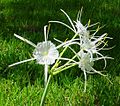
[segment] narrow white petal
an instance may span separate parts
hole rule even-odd
[[[86,73],[91,74],[95,74],[96,72],[87,71]]]
[[[77,42],[73,42],[74,40],[75,39],[71,40],[68,41],[64,42],[63,42],[55,48],[57,48],[57,49],[63,46],[65,47],[73,44],[78,44],[79,46],[81,45]],[[56,41],[61,42],[60,40],[55,39]]]
[[[98,22],[93,24],[92,23],[89,27],[88,25],[89,28],[98,24],[100,23]]]
[[[61,24],[65,26],[71,30],[75,33],[77,32],[68,25],[62,22],[58,21],[48,21],[51,23],[57,23]]]
[[[96,43],[104,38],[107,34],[107,33],[104,34],[99,37],[99,38],[94,41],[94,43]]]
[[[82,45],[78,42],[70,42],[72,43],[68,43],[64,45],[64,47],[72,45],[77,45],[81,46]]]
[[[78,12],[76,21],[81,21],[81,11],[79,10]]]
[[[36,47],[36,45],[30,41],[16,34],[14,34],[14,36],[27,43],[33,46],[34,47]]]
[[[71,24],[75,32],[76,32],[75,26],[74,25],[72,21],[68,15],[64,10],[60,9],[66,16]]]
[[[55,38],[53,39],[60,43],[64,43],[63,42]]]
[[[49,23],[47,31],[46,35],[47,33],[47,39],[48,41],[48,37],[50,29],[51,24]]]
[[[105,37],[108,39],[114,39],[111,37]]]
[[[69,42],[78,41],[81,39],[77,38],[79,39],[73,39],[66,41],[65,42]],[[58,40],[58,39],[55,38],[53,39],[60,43],[65,43],[62,41]]]
[[[99,71],[98,71],[91,67],[92,71],[94,71],[94,72],[99,74],[103,76],[107,76],[103,74]]]
[[[75,20],[80,21],[81,21],[82,12],[83,10],[83,6],[79,12],[78,10],[77,19]]]
[[[98,52],[95,53],[99,55],[104,59],[105,67],[104,65],[104,70],[107,64],[105,57],[100,53]]]
[[[103,59],[113,59],[115,58],[104,56],[106,57],[100,57],[96,58],[95,57],[93,61],[95,61]]]
[[[49,65],[45,64],[45,72],[44,70],[45,77],[45,81],[44,79],[45,82],[44,83],[46,87],[48,75],[48,66]]]
[[[24,60],[19,62],[14,63],[8,66],[8,67],[12,67],[16,65],[24,63],[30,61],[35,60],[35,58],[31,58],[31,59]]]
[[[102,50],[109,50],[114,48],[115,46],[107,48],[102,48]]]
[[[46,32],[47,25],[45,25],[44,28],[44,33],[45,43],[47,40],[47,30]]]

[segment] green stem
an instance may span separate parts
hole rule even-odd
[[[78,64],[73,64],[69,66],[62,69],[60,69],[57,71],[53,72],[53,75],[55,75],[59,73],[72,67]]]
[[[58,66],[59,59],[57,59],[56,63],[54,65],[51,70],[55,70],[53,69],[57,67],[55,66]],[[60,54],[60,57],[62,57],[63,53],[66,51],[67,47],[66,46]]]
[[[48,87],[50,80],[52,76],[50,74],[46,85],[42,96],[40,106],[41,106],[45,105],[43,104],[45,99]]]
[[[69,46],[65,47],[61,53],[60,52],[60,57],[62,57],[62,56],[67,49],[68,47]],[[54,65],[51,70],[51,71],[55,69],[53,68],[56,68],[56,66],[58,66],[59,59],[57,59],[56,63]],[[79,33],[76,33],[71,40],[75,38],[78,34]]]
[[[63,65],[63,66],[57,68],[60,68],[57,70],[54,69],[54,71],[53,70],[51,71],[53,73],[53,75],[55,75],[58,74],[59,72],[61,72],[72,67],[78,64],[72,64],[72,65],[66,67],[67,64],[69,64],[71,62],[71,60],[68,61],[68,62]],[[77,55],[73,56],[73,58],[72,59],[76,58]],[[55,71],[55,72],[54,72]]]

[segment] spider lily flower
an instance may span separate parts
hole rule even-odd
[[[79,53],[80,59],[78,63],[78,66],[84,73],[85,82],[84,87],[84,92],[86,92],[86,86],[87,82],[86,84],[87,78],[87,74],[85,73],[93,73],[91,74],[95,73],[99,74],[103,76],[107,76],[101,73],[101,72],[96,70],[93,68],[94,64],[94,60],[95,62],[98,58],[99,61],[100,57],[99,59],[98,57],[94,59],[94,57],[91,61],[90,54],[89,53],[85,53],[82,49]]]
[[[80,10],[77,15],[77,20],[76,21],[72,21],[68,14],[64,11],[65,10],[60,9],[65,15],[69,21],[71,25],[67,25],[66,23],[59,21],[48,21],[51,23],[57,23],[61,24],[65,26],[75,33],[79,34],[80,35],[84,35],[88,36],[89,35],[89,31],[87,29],[98,24],[100,22],[98,22],[94,24],[91,24],[90,26],[90,21],[87,22],[89,23],[84,26],[81,22],[81,21],[82,9],[84,8],[81,8],[81,12]]]
[[[84,92],[86,92],[86,85],[87,77],[86,73],[87,71],[91,71],[91,67],[95,64],[94,63],[90,61],[90,55],[87,53],[85,53],[82,51],[79,52],[80,60],[78,63],[79,68],[84,72],[85,83],[84,86]]]
[[[103,60],[104,58],[105,65],[104,69],[106,66],[106,58],[109,59],[113,59],[111,57],[107,57],[103,56],[100,52],[102,50],[104,50],[104,48],[106,45],[105,39],[108,37],[106,37],[107,33],[106,33],[102,35],[97,38],[95,38],[95,37],[91,39],[92,38],[89,39],[85,37],[82,38],[80,44],[80,46],[81,44],[80,49],[89,53],[90,55],[90,59],[92,60],[95,54],[96,55],[97,55],[98,58],[100,56]],[[102,45],[104,46],[101,46]]]
[[[81,22],[77,20],[78,21],[73,21],[75,22],[75,26],[77,30],[77,32],[79,35],[88,36],[89,36],[89,30],[88,32],[87,27],[83,26]]]
[[[45,86],[47,82],[48,67],[48,65],[50,65],[56,62],[54,61],[59,57],[59,53],[57,49],[54,44],[50,41],[47,41],[48,37],[48,34],[46,30],[47,26],[44,26],[44,34],[45,40],[44,42],[40,42],[36,45],[30,41],[16,34],[14,34],[14,36],[27,43],[36,48],[35,49],[33,52],[33,57],[30,59],[25,60],[15,63],[12,64],[7,67],[10,67],[23,63],[34,60],[37,60],[37,63],[40,64],[44,64],[45,66]]]
[[[100,23],[98,22],[90,25],[90,19],[86,25],[83,25],[81,22],[81,17],[83,8],[80,9],[82,10],[78,12],[76,21],[72,21],[75,23],[76,31],[79,35],[83,35],[84,36],[89,37],[91,30],[88,30],[88,28],[90,28]],[[98,27],[97,30],[96,29],[94,34],[96,34],[101,28]]]
[[[106,76],[99,71],[97,71],[92,67],[94,66],[94,62],[98,60],[103,59],[103,58],[98,58],[100,57],[93,58],[91,61],[90,54],[89,53],[85,53],[82,49],[78,54],[80,57],[80,59],[78,63],[79,67],[79,69],[80,67],[82,71],[86,70],[86,73],[97,73],[101,75]],[[104,57],[104,58],[108,58],[109,57]]]
[[[92,61],[90,61],[90,54],[88,53],[83,52],[83,51],[82,49],[79,53],[80,59],[79,64],[79,68],[81,68],[81,70],[86,70],[90,71],[91,70],[90,66],[91,68],[94,64],[94,62]]]
[[[53,64],[58,57],[59,55],[59,53],[54,44],[50,41],[48,41],[40,42],[36,45],[30,41],[16,34],[14,34],[14,36],[33,46],[34,48],[35,46],[35,50],[33,52],[33,58],[26,60],[16,63],[9,65],[9,67],[13,67],[12,66],[20,64],[26,62],[33,60],[35,60],[36,59],[38,64],[46,64],[50,65]]]

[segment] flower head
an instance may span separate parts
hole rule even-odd
[[[80,69],[81,67],[82,72],[83,70],[90,71],[91,71],[91,67],[95,64],[94,63],[93,61],[90,61],[90,54],[88,53],[84,53],[82,50],[79,52],[80,60],[78,63]]]
[[[46,64],[50,65],[53,64],[58,57],[59,55],[59,53],[54,44],[50,41],[48,41],[44,42],[46,41],[38,43],[36,48],[35,49],[33,53],[33,55],[36,59],[39,65],[40,64]]]
[[[67,13],[63,10],[61,8],[61,10],[67,18],[70,24],[70,25],[67,24],[63,22],[59,21],[49,21],[49,22],[62,24],[63,25],[70,29],[72,31],[76,34],[76,33],[80,35],[84,35],[89,36],[90,31],[86,30],[89,28],[98,24],[98,22],[94,24],[91,24],[90,26],[90,19],[86,25],[83,25],[81,22],[81,17],[83,8],[80,8],[82,9],[78,12],[76,21],[71,20],[71,19]]]
[[[14,36],[27,43],[33,46],[34,48],[35,46],[35,50],[33,52],[33,58],[29,59],[14,63],[8,66],[9,67],[10,67],[23,63],[34,60],[37,60],[38,64],[44,64],[45,66],[45,87],[47,82],[48,69],[48,65],[50,65],[56,62],[54,61],[59,57],[59,53],[57,49],[54,44],[50,41],[48,41],[48,38],[49,28],[48,26],[48,31],[45,29],[47,29],[47,25],[45,26],[44,27],[44,33],[45,41],[41,42],[40,42],[36,45],[30,41],[16,34],[14,34]]]
[[[35,60],[36,59],[39,65],[40,64],[45,64],[49,65],[53,64],[58,57],[59,55],[59,53],[56,47],[51,41],[47,41],[48,36],[47,29],[46,31],[47,26],[44,26],[44,33],[45,41],[41,42],[40,42],[36,45],[30,41],[16,34],[14,34],[14,36],[27,43],[33,46],[34,48],[35,46],[35,50],[33,52],[33,58],[25,60],[15,63],[14,63],[8,66],[11,67],[12,67],[12,66],[20,64],[26,62],[33,60]]]
[[[83,25],[78,19],[77,21],[73,21],[75,22],[76,32],[77,33],[80,35],[88,36],[89,34],[89,30],[88,32],[87,27],[83,26]]]

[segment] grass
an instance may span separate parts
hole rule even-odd
[[[119,20],[120,12],[120,1],[118,0],[111,1],[107,0],[91,1],[87,0],[51,0],[51,2],[40,0],[33,0],[35,1],[29,0],[1,0],[0,3],[0,62],[1,60],[0,69],[0,106],[39,106],[42,95],[44,89],[43,66],[35,64],[34,61],[19,65],[11,68],[5,71],[6,67],[10,64],[29,58],[32,56],[31,52],[35,49],[16,38],[12,34],[16,33],[30,40],[36,44],[38,42],[43,40],[43,26],[47,24],[49,20],[63,20],[67,23],[67,20],[63,14],[58,10],[61,8],[67,12],[72,18],[72,19],[76,19],[76,15],[78,11],[83,5],[82,23],[86,24],[86,23],[90,18],[92,23],[99,22],[103,25],[107,25],[101,30],[100,34],[101,33],[107,32],[111,38],[112,37],[114,39],[108,42],[110,46],[116,45],[114,46],[116,47],[109,51],[105,53],[115,58],[114,60],[109,60],[106,70],[109,76],[109,78],[114,84],[110,84],[108,80],[101,76],[97,75],[88,75],[87,88],[87,92],[83,94],[84,82],[84,77],[80,70],[76,67],[70,69],[57,75],[51,80],[47,96],[45,102],[46,106],[103,106],[101,105],[108,106],[119,106],[120,104],[120,58],[120,52],[119,54],[120,46],[120,42],[119,44],[120,38],[120,18]],[[65,31],[63,33],[63,27],[60,25],[52,24],[49,38],[51,41],[54,37],[62,39],[70,38],[70,31],[64,28]],[[102,66],[98,63],[97,67],[98,69]]]

